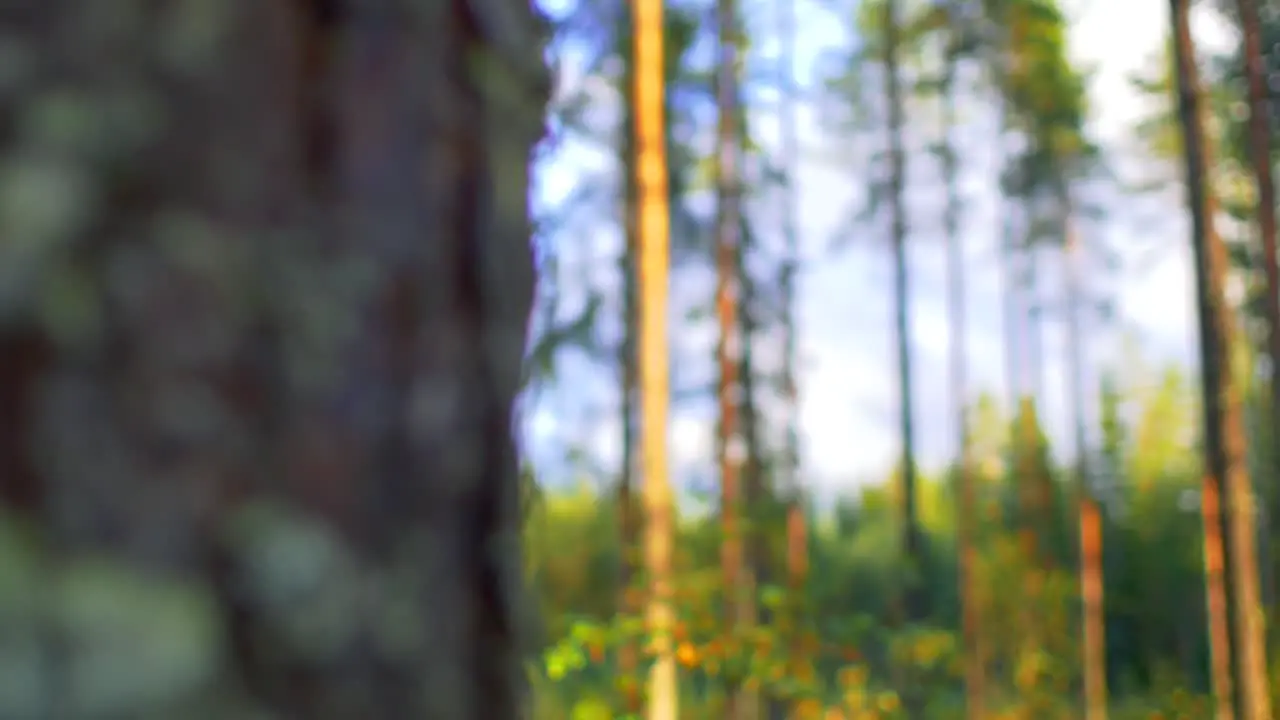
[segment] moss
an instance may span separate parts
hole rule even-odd
[[[362,627],[362,614],[369,578],[357,575],[357,564],[340,540],[323,524],[284,505],[261,502],[247,507],[234,517],[228,527],[231,544],[235,551],[239,585],[272,634],[270,641],[281,644],[280,651],[315,662],[336,658],[349,647]]]
[[[91,276],[83,265],[64,262],[49,271],[37,290],[36,315],[41,325],[60,346],[67,347],[79,347],[93,341],[102,329],[101,309]]]
[[[89,154],[109,138],[104,138],[95,103],[89,94],[66,87],[55,87],[42,92],[22,105],[19,120],[19,135],[25,144],[66,156],[74,157]]]
[[[0,227],[3,239],[0,243],[0,264],[7,260],[28,261],[47,255],[53,250],[64,245],[85,229],[96,213],[99,193],[92,176],[82,165],[44,153],[27,152],[9,156],[0,166]]]
[[[71,561],[58,575],[56,621],[67,645],[76,649],[68,667],[69,705],[78,716],[125,714],[165,703],[199,691],[217,678],[222,661],[222,634],[217,607],[207,589],[194,581],[149,576],[116,560],[87,558]]]
[[[47,712],[51,699],[56,699],[63,711],[76,717],[122,716],[145,717],[150,709],[174,704],[205,690],[215,682],[222,665],[222,635],[217,607],[205,586],[191,580],[147,574],[117,559],[81,556],[64,559],[51,557],[32,534],[11,518],[0,517],[0,717],[37,717]],[[67,657],[57,652],[59,648],[74,649]]]
[[[154,34],[157,55],[165,68],[181,76],[196,77],[217,69],[219,61],[225,58],[221,52],[233,19],[235,10],[234,4],[221,0],[178,0],[164,4],[164,11],[158,20],[159,28]]]

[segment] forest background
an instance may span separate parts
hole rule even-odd
[[[676,560],[681,712],[690,717],[750,717],[743,691],[792,700],[795,712],[854,717],[1105,717],[1107,708],[1088,696],[1092,664],[1116,717],[1214,717],[1202,544],[1196,307],[1167,3],[1034,2],[1029,54],[1050,55],[1046,95],[1066,98],[1077,155],[1035,166],[1034,117],[1010,133],[1008,104],[976,71],[947,86],[946,4],[900,3],[900,98],[883,82],[884,3],[728,2],[741,27],[741,56],[724,55],[726,4],[675,3],[667,7],[668,148],[672,188],[671,473],[680,501]],[[535,318],[534,383],[523,405],[529,469],[540,488],[528,529],[530,569],[540,586],[547,652],[537,700],[544,716],[612,717],[639,708],[626,601],[617,580],[628,577],[626,503],[634,436],[622,398],[626,347],[627,50],[625,14],[605,4],[555,3],[553,54],[560,72],[551,144],[537,168],[541,296]],[[1243,329],[1260,344],[1259,269],[1250,206],[1254,202],[1242,128],[1247,117],[1237,29],[1228,4],[1195,6],[1191,20],[1210,113],[1208,135],[1223,155],[1209,177],[1236,265],[1227,292],[1245,309]],[[761,469],[767,499],[789,504],[792,482],[804,499],[807,576],[788,593],[762,580],[755,609],[775,618],[742,637],[713,619],[728,596],[719,573],[730,528],[716,525],[727,467],[736,461]],[[973,654],[962,652],[963,574],[958,566],[955,392],[970,405],[970,449],[978,490],[976,603],[981,605],[983,713],[973,705]],[[1072,472],[1083,464],[1089,491],[1102,504],[1103,654],[1089,658],[1080,638]],[[723,291],[724,112],[735,107],[742,221],[736,299],[747,346],[726,404]],[[1064,283],[1062,231],[1021,173],[1070,176],[1086,264],[1075,296]],[[895,327],[892,200],[896,175],[904,205],[912,422],[903,428]],[[1266,507],[1273,503],[1265,381],[1244,382],[1252,470]],[[947,238],[964,247],[967,389],[954,389]],[[791,553],[779,516],[755,507],[743,527],[766,538],[754,561]],[[1083,394],[1073,386],[1067,307],[1081,309]],[[1262,593],[1274,604],[1274,537],[1260,514]],[[1244,378],[1265,378],[1266,359],[1239,342],[1235,360]],[[735,461],[725,408],[747,425],[745,458]],[[903,548],[918,521],[925,539],[915,558],[903,559]],[[798,472],[787,478],[788,428],[797,432]],[[903,457],[919,464],[923,479],[903,485]],[[1274,37],[1275,4],[1263,2],[1264,38]],[[715,93],[728,76],[741,82],[731,100]],[[902,142],[902,175],[892,167],[892,143]],[[789,361],[799,392],[786,390]],[[1236,697],[1246,718],[1255,700]]]

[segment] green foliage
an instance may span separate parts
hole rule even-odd
[[[963,687],[952,537],[954,518],[944,512],[923,512],[929,567],[923,578],[934,612],[919,626],[905,626],[895,619],[898,593],[906,578],[898,558],[897,495],[889,483],[870,487],[809,518],[809,574],[801,595],[767,582],[755,591],[765,622],[728,632],[723,620],[718,549],[720,531],[714,517],[684,517],[679,526],[673,645],[682,671],[682,708],[691,717],[713,717],[727,688],[739,684],[793,704],[804,718],[837,711],[847,718],[897,718],[908,699],[894,691],[921,688],[927,718],[963,718]],[[1192,389],[1172,370],[1139,375],[1160,378],[1153,387],[1128,387],[1110,380],[1101,390],[1107,453],[1114,463],[1117,485],[1105,499],[1106,620],[1114,718],[1208,717],[1199,517],[1186,506],[1187,493],[1198,485],[1189,427],[1194,427]],[[1014,517],[1005,517],[1025,487],[1016,462],[1004,463],[1007,424],[988,400],[974,410],[975,457],[981,489],[977,578],[992,717],[1078,718],[1078,591],[1071,542],[1071,504],[1059,501],[1065,490],[1032,407],[1025,407],[1020,423],[1032,429],[1035,476],[1055,497],[1048,510],[1055,564],[1029,557]],[[548,627],[536,684],[546,719],[608,711],[625,718],[628,698],[642,691],[649,641],[642,617],[616,613],[617,526],[612,503],[583,487],[549,495],[529,532],[529,549]],[[948,508],[946,482],[925,477],[921,497],[937,496],[939,508]],[[641,655],[628,674],[621,673],[620,652],[639,647]],[[631,601],[642,599],[646,580],[636,577]]]

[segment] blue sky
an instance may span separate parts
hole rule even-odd
[[[875,222],[853,228],[854,239],[839,253],[829,251],[832,239],[860,203],[865,181],[852,162],[831,162],[843,153],[815,119],[826,107],[804,102],[799,111],[803,152],[795,172],[802,256],[807,259],[798,290],[802,455],[804,478],[818,492],[827,493],[886,476],[899,453],[890,294],[891,269],[885,231]],[[1109,204],[1109,217],[1088,230],[1091,237],[1117,250],[1126,261],[1116,277],[1093,273],[1096,290],[1115,293],[1123,326],[1138,337],[1151,363],[1192,363],[1191,287],[1180,189],[1139,204],[1126,197]],[[1150,68],[1164,41],[1168,4],[1162,0],[1066,1],[1072,54],[1095,70],[1090,87],[1093,135],[1122,160],[1122,172],[1137,168],[1130,128],[1149,109],[1126,80],[1132,73]],[[943,464],[953,448],[946,379],[947,334],[938,170],[921,148],[928,138],[918,129],[908,172],[917,425],[921,462],[928,468]],[[977,388],[1003,394],[999,277],[994,245],[1001,219],[993,182],[993,123],[984,123],[983,108],[976,108],[956,140],[971,169],[964,185],[968,208],[962,232],[968,255],[971,383]],[[546,388],[526,411],[526,442],[535,463],[563,472],[562,455],[571,447],[584,451],[602,468],[616,468],[619,447],[615,371],[568,352],[559,360],[559,379]],[[600,222],[552,238],[562,259],[561,282],[567,305],[580,301],[587,282],[608,292],[617,288],[611,264],[620,244],[615,224]],[[709,299],[712,279],[706,273],[686,272],[673,279],[673,374],[676,379],[709,380],[714,333],[708,322],[687,322],[683,309]],[[709,400],[677,403],[670,428],[673,473],[678,482],[702,486],[712,480],[712,405]],[[600,151],[570,142],[538,168],[541,199],[554,202],[582,183],[611,182],[612,160]],[[849,46],[850,37],[824,4],[798,0],[799,27],[796,77],[801,86],[813,86],[817,64],[832,51]],[[1049,433],[1060,438],[1071,421],[1062,396],[1062,338],[1056,322],[1048,323],[1044,407]],[[1088,350],[1098,368],[1115,362],[1116,337],[1094,332]],[[776,213],[763,201],[752,211],[765,242],[778,242]],[[749,61],[765,72],[775,51],[766,21],[752,35],[764,38]],[[776,124],[767,106],[751,117],[763,145],[775,146]],[[1202,16],[1196,28],[1203,44],[1222,42],[1223,32]],[[761,364],[769,365],[773,343],[767,336],[758,343]],[[928,107],[911,111],[913,125],[928,127]],[[760,2],[750,17],[768,19],[772,2]],[[769,404],[763,412],[775,419],[783,408]],[[566,85],[582,81],[570,70]]]

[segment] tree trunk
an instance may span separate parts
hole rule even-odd
[[[976,492],[970,448],[968,414],[967,311],[965,254],[959,235],[961,204],[958,184],[959,167],[952,135],[956,120],[955,73],[959,60],[960,30],[953,29],[942,83],[944,175],[947,187],[947,200],[944,221],[946,236],[951,343],[950,352],[950,376],[956,439],[957,533],[959,594],[961,605],[961,624],[967,720],[984,720],[986,716],[986,662],[982,631],[982,615],[976,573],[978,558],[975,528],[977,521]]]
[[[911,369],[909,292],[906,241],[907,231],[905,197],[905,154],[903,146],[903,99],[900,87],[898,59],[899,34],[897,0],[888,0],[885,4],[885,65],[889,119],[890,198],[892,221],[891,239],[893,252],[895,329],[899,386],[903,508],[903,549],[910,577],[920,573],[921,551],[916,508],[916,472],[914,458],[913,402]],[[907,619],[913,621],[923,618],[923,596],[916,580],[909,580],[904,596]]]
[[[668,336],[670,216],[665,138],[663,8],[660,0],[635,0],[632,4],[635,84],[633,94],[638,202],[639,310],[638,357],[641,409],[643,491],[645,515],[644,557],[650,588],[646,604],[646,621],[654,655],[649,678],[647,720],[675,720],[678,716],[678,685],[673,647],[672,562],[675,525],[675,509],[669,477],[667,434],[669,422],[669,351]]]
[[[1025,394],[1039,411],[1045,408],[1045,376],[1047,372],[1044,349],[1045,339],[1045,306],[1040,294],[1039,261],[1035,238],[1031,237],[1029,227],[1022,252],[1025,273],[1023,279],[1025,306],[1023,344],[1025,351],[1023,371],[1025,375]],[[1030,218],[1032,210],[1024,200],[1024,213]]]
[[[1099,508],[1090,486],[1088,448],[1086,435],[1084,364],[1082,355],[1086,343],[1080,317],[1082,297],[1081,249],[1072,224],[1073,210],[1068,190],[1061,186],[1059,193],[1066,270],[1067,358],[1073,418],[1079,553],[1080,593],[1082,605],[1082,657],[1086,720],[1107,720],[1106,658],[1102,523]]]
[[[1005,354],[1005,378],[1007,386],[1008,411],[1012,417],[1018,413],[1021,400],[1028,391],[1025,375],[1026,364],[1024,360],[1027,329],[1025,321],[1027,312],[1022,296],[1023,288],[1019,278],[1019,253],[1015,239],[1016,228],[1013,217],[1015,204],[1002,192],[1001,205],[1006,214],[1001,232],[1000,245],[1000,279],[1002,295],[1002,326]],[[1010,438],[1010,446],[1013,452],[1017,452],[1018,440],[1015,432]]]
[[[1273,523],[1280,519],[1280,487],[1276,486],[1280,473],[1280,265],[1277,256],[1277,222],[1272,164],[1270,100],[1260,34],[1261,25],[1255,0],[1237,0],[1243,44],[1244,68],[1248,86],[1250,151],[1258,197],[1257,219],[1263,256],[1266,291],[1264,309],[1268,326],[1267,351],[1271,369],[1270,394],[1271,463],[1278,463],[1273,469],[1273,481],[1263,494],[1272,496],[1268,520]],[[1275,558],[1270,558],[1271,542],[1269,534],[1264,534],[1262,551],[1268,562],[1268,574],[1273,585],[1276,573]],[[1277,600],[1275,586],[1265,587],[1268,607],[1274,612]]]
[[[765,507],[769,497],[762,454],[753,354],[753,340],[756,334],[755,313],[755,285],[747,272],[746,249],[751,245],[751,236],[744,226],[742,243],[736,258],[736,271],[741,294],[741,305],[738,317],[741,342],[739,368],[741,400],[741,435],[746,449],[742,475],[743,502],[742,506],[744,554],[739,596],[738,621],[743,631],[750,633],[759,621],[769,622],[770,618],[762,616],[756,602],[757,588],[770,582],[768,540],[764,527]],[[759,694],[744,688],[740,691],[739,712],[743,718],[758,718],[761,707]]]
[[[621,614],[630,615],[640,610],[634,584],[638,549],[638,517],[634,501],[634,481],[636,465],[635,442],[636,438],[635,413],[638,373],[635,335],[638,323],[638,296],[636,262],[638,243],[638,188],[634,98],[628,97],[625,107],[622,138],[624,171],[623,221],[625,246],[619,259],[618,269],[622,280],[622,338],[619,346],[621,447],[618,487],[618,511],[620,556],[618,606]],[[633,682],[638,668],[639,648],[626,641],[619,651],[619,672],[624,684],[624,705],[628,713],[637,714],[643,709],[638,684]],[[631,86],[635,77],[633,56],[624,57],[626,86]],[[630,32],[630,22],[623,27]]]
[[[738,123],[738,33],[735,0],[717,0],[718,53],[716,75],[718,121],[716,163],[716,259],[717,277],[716,300],[719,335],[716,353],[719,370],[717,390],[719,409],[716,450],[720,468],[722,541],[721,554],[725,604],[725,632],[728,639],[739,634],[744,620],[745,562],[742,522],[741,472],[745,449],[739,426],[739,396],[741,388],[738,370],[744,339],[740,336],[737,315],[741,292],[738,276],[738,256],[741,250],[741,223],[739,162],[741,144]],[[725,719],[732,720],[743,718],[747,701],[738,678],[726,672]]]
[[[797,341],[795,310],[795,287],[799,250],[799,234],[796,224],[796,199],[793,175],[799,152],[795,113],[797,101],[794,74],[796,34],[796,0],[778,0],[780,49],[779,76],[780,89],[779,132],[783,168],[781,213],[784,253],[779,275],[779,290],[781,295],[782,337],[781,379],[783,399],[783,444],[776,485],[786,507],[785,532],[785,567],[789,629],[788,648],[790,674],[795,677],[806,660],[801,632],[807,569],[807,537],[799,476],[798,384],[796,379]],[[770,703],[769,720],[783,720],[796,709],[776,700]]]
[[[904,100],[900,85],[899,51],[900,32],[897,0],[886,0],[884,10],[884,59],[888,112],[889,195],[891,211],[891,238],[894,274],[894,317],[900,409],[902,514],[902,550],[906,569],[904,585],[901,590],[902,612],[908,625],[920,621],[927,616],[922,576],[921,536],[917,520],[917,498],[914,435],[908,268],[906,241],[907,229],[905,197]],[[917,717],[923,711],[921,695],[913,688],[907,686],[904,690],[904,710],[909,717]]]
[[[4,465],[20,465],[43,501],[30,507],[50,576],[43,590],[80,603],[88,597],[129,597],[108,627],[88,628],[68,617],[43,615],[48,658],[34,669],[48,692],[29,708],[0,708],[6,717],[238,717],[515,719],[524,713],[518,472],[511,429],[534,285],[527,202],[529,152],[539,135],[549,87],[535,15],[527,4],[446,2],[427,16],[419,3],[224,2],[199,19],[200,40],[172,38],[172,20],[193,21],[183,3],[158,2],[153,15],[84,35],[102,19],[77,4],[44,3],[4,20],[6,34],[41,51],[31,56],[104,119],[104,134],[55,153],[5,137],[7,155],[70,183],[58,190],[78,222],[57,225],[68,262],[40,280],[80,289],[83,312],[74,324],[45,325],[33,314],[22,324],[50,350],[43,365],[18,378],[0,377],[0,396],[28,399],[17,418],[30,443],[5,449]],[[104,656],[127,668],[147,689],[99,695],[86,672]],[[165,620],[163,636],[141,631],[118,647],[102,635]],[[500,87],[465,69],[478,62],[507,80]],[[293,550],[298,562],[276,569],[273,560]],[[121,97],[118,78],[140,83]]]
[[[1205,568],[1206,608],[1210,654],[1210,673],[1211,687],[1214,697],[1216,720],[1235,720],[1235,691],[1232,675],[1231,641],[1226,590],[1226,558],[1222,531],[1224,518],[1221,500],[1221,484],[1206,471],[1201,483],[1201,506],[1204,535],[1203,551]]]
[[[1171,0],[1171,5],[1188,194],[1192,215],[1201,352],[1206,477],[1226,500],[1230,580],[1236,620],[1233,640],[1238,659],[1239,711],[1245,720],[1267,720],[1271,717],[1264,644],[1265,625],[1259,599],[1253,514],[1254,506],[1246,459],[1241,401],[1232,376],[1230,358],[1234,328],[1233,314],[1224,296],[1227,267],[1226,249],[1213,229],[1214,203],[1205,186],[1210,155],[1202,118],[1201,92],[1189,24],[1187,0]],[[1215,647],[1215,662],[1222,662],[1230,655]],[[1221,693],[1227,689],[1216,686],[1215,691]],[[1218,604],[1210,597],[1210,608]],[[1212,581],[1212,567],[1206,579]]]

